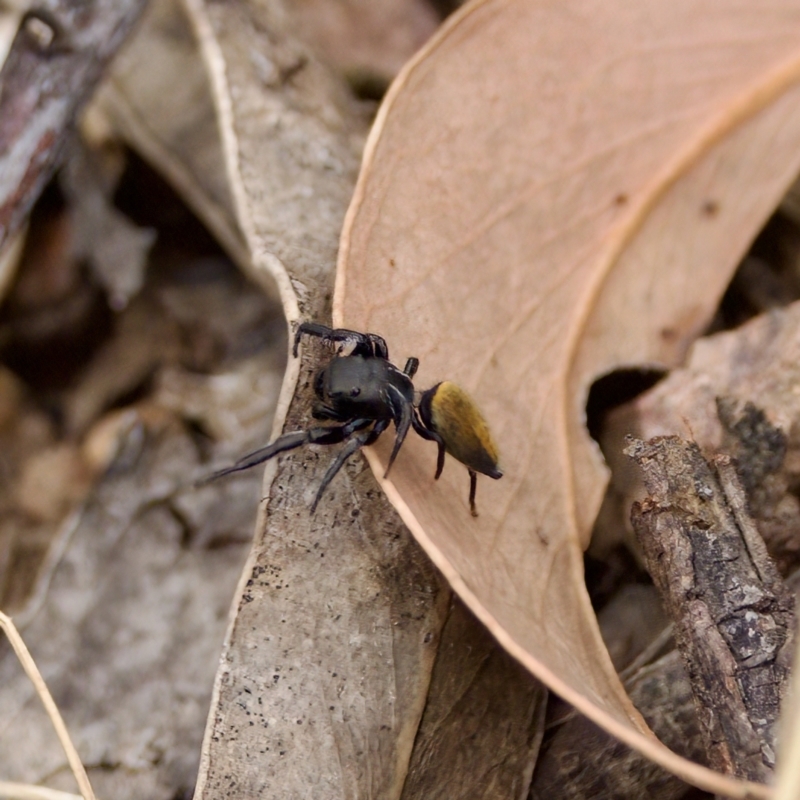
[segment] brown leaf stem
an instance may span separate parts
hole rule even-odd
[[[75,117],[103,74],[104,68],[133,28],[145,6],[145,0],[97,0],[77,4],[63,0],[47,3],[47,9],[28,13],[24,18],[2,70],[0,89],[0,250],[23,223],[35,201],[55,170]]]

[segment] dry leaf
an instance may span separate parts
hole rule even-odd
[[[208,75],[186,12],[178,0],[150,3],[135,35],[113,63],[110,73],[99,89],[84,118],[84,132],[89,138],[101,141],[112,135],[124,140],[160,172],[211,231],[233,260],[245,271],[250,271],[251,263],[235,218],[234,203],[226,172],[225,156]],[[263,284],[274,294],[274,284]]]
[[[125,160],[119,151],[107,162],[105,153],[93,150],[82,142],[75,140],[70,148],[60,175],[62,189],[68,201],[72,224],[73,248],[72,257],[78,261],[85,259],[109,296],[109,305],[120,311],[140,290],[144,282],[148,254],[156,238],[156,230],[139,227],[113,206],[112,198]]]
[[[253,549],[240,584],[212,701],[195,797],[202,798],[267,795],[398,798],[425,701],[449,594],[429,561],[405,529],[361,461],[340,472],[314,516],[308,508],[333,454],[307,451],[268,464]],[[238,222],[253,258],[253,268],[275,277],[290,323],[303,314],[318,320],[328,318],[337,241],[356,175],[366,119],[342,83],[314,59],[307,46],[288,32],[292,5],[270,2],[207,4],[194,0],[189,5],[215,89]],[[320,354],[307,348],[302,359],[290,359],[275,419],[294,428],[309,426],[311,385]]]
[[[544,733],[548,691],[507,654],[459,601],[454,600],[444,626],[425,710],[418,729],[413,753],[400,800],[495,800],[499,798],[522,798],[526,796]]]
[[[216,797],[220,791],[245,797],[264,792],[305,795],[310,789],[327,797],[376,796],[396,799],[407,788],[406,773],[422,712],[448,598],[434,570],[358,461],[338,476],[314,517],[307,509],[331,455],[311,450],[269,466],[255,544],[238,598],[209,719],[197,797]],[[282,27],[293,19],[277,15],[277,4],[235,7],[193,4],[221,105],[232,113],[222,117],[240,217],[257,268],[271,270],[280,284],[290,321],[297,315],[296,300],[309,318],[327,319],[335,240],[352,186],[355,150],[348,151],[348,142],[359,144],[360,121],[343,102],[339,87],[322,77],[314,60],[296,72],[305,50]],[[469,752],[474,775],[489,775],[497,784],[524,788],[534,757],[529,706],[518,702],[513,710],[520,715],[502,745],[509,756],[498,765],[494,751],[478,745],[450,748],[440,728],[427,729],[426,744],[455,758],[449,769],[458,770],[458,755]],[[311,381],[320,354],[308,347],[295,398],[287,414],[290,427],[308,426]],[[488,679],[476,683],[458,711],[482,714],[487,704]],[[450,772],[431,763],[421,782],[425,791],[448,792]],[[494,670],[490,677],[504,681],[506,695],[520,697],[531,682],[509,686],[517,670]],[[299,362],[290,361],[283,396],[286,405],[298,379]],[[293,76],[282,83],[263,81],[267,65]],[[271,136],[265,137],[264,120],[268,120]]]
[[[294,25],[298,33],[325,59],[351,76],[365,73],[389,81],[435,31],[439,23],[432,4],[423,0],[346,0],[303,0],[293,4]]]
[[[15,617],[49,683],[100,795],[166,800],[191,789],[195,780],[202,734],[230,602],[250,543],[259,479],[255,472],[211,491],[195,492],[191,480],[209,469],[200,456],[214,446],[199,433],[210,418],[230,437],[225,448],[249,449],[266,436],[283,368],[284,339],[282,320],[269,321],[276,310],[252,284],[245,284],[228,262],[212,273],[204,260],[195,260],[147,285],[127,309],[105,351],[98,351],[71,391],[54,397],[54,408],[79,408],[84,426],[90,426],[81,450],[24,432],[32,415],[23,402],[3,432],[3,469],[18,479],[13,496],[0,495],[0,547],[9,528],[17,538],[7,581],[0,549],[0,582],[4,607],[15,602]],[[0,760],[7,778],[69,786],[63,760],[14,658],[4,649],[0,650]],[[219,348],[224,369],[192,371],[197,341],[216,340],[219,329],[249,333],[255,328],[279,334],[249,340],[247,351]],[[87,487],[79,482],[87,468],[104,469],[102,478],[76,510],[75,496]],[[60,518],[60,525],[26,524],[26,516]],[[150,342],[151,360],[139,352],[143,342]],[[27,457],[20,469],[17,451],[24,444]],[[41,578],[32,590],[31,561]],[[81,391],[90,397],[84,405],[74,405]],[[113,408],[121,396],[125,411]],[[227,419],[219,406],[228,402]],[[62,518],[69,500],[72,513]],[[52,544],[45,560],[40,552]]]
[[[378,116],[342,240],[334,310],[335,324],[384,334],[398,364],[411,355],[421,358],[417,387],[452,378],[474,394],[496,432],[506,477],[478,483],[479,520],[468,516],[464,467],[450,462],[437,485],[432,480],[436,457],[431,444],[411,438],[384,487],[403,518],[453,586],[505,646],[541,679],[606,729],[694,784],[739,797],[748,789],[680,759],[654,740],[619,683],[599,634],[583,583],[582,554],[607,476],[582,421],[590,381],[620,365],[676,365],[707,323],[740,256],[800,168],[800,19],[789,1],[734,7],[709,2],[591,4],[583,0],[557,4],[489,0],[468,5],[400,75]],[[367,455],[377,476],[384,472],[388,440]]]

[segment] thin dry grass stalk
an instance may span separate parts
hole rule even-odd
[[[0,781],[0,797],[4,800],[82,800],[81,796],[45,787],[28,784]]]
[[[81,793],[85,800],[96,800],[86,772],[76,749],[71,740],[65,724],[57,707],[34,660],[12,620],[4,613],[0,612],[0,626],[5,633],[26,674],[31,681],[50,718],[56,733],[63,748]]]

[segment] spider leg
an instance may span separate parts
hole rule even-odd
[[[388,420],[379,420],[371,430],[362,430],[351,437],[328,468],[321,482],[310,511],[314,513],[320,500],[331,481],[342,467],[348,458],[362,447],[373,443],[388,426]]]
[[[389,386],[390,394],[394,396],[390,401],[392,407],[396,431],[396,436],[394,444],[384,476],[387,477],[395,459],[413,421],[414,415],[412,404],[403,397],[394,387]]]
[[[370,353],[356,352],[353,354],[371,355],[388,360],[389,360],[389,355],[388,346],[384,338],[376,334],[368,333],[366,334],[357,334],[361,337],[365,337],[369,340]]]
[[[412,418],[412,424],[416,432],[423,438],[427,440],[436,442],[438,446],[437,467],[434,479],[438,480],[444,467],[445,461],[445,445],[440,435],[427,428],[415,412]]]
[[[443,470],[445,462],[445,453],[446,451],[444,442],[439,438],[437,442],[438,446],[437,463],[437,467],[435,475],[435,480],[439,479]]]
[[[333,329],[319,323],[311,322],[304,322],[297,326],[294,339],[293,350],[294,357],[298,356],[298,346],[303,334],[319,337],[324,341],[340,344],[338,355],[360,355],[366,357],[376,357],[388,359],[388,347],[384,339],[376,334],[359,332],[346,329]]]
[[[478,516],[475,500],[477,480],[477,473],[468,467],[470,479],[470,484],[469,501],[471,514],[474,518]]]
[[[403,371],[409,378],[413,378],[417,371],[419,366],[419,359],[415,357],[409,357],[403,370]]]
[[[373,420],[357,419],[340,426],[326,427],[318,427],[305,431],[298,431],[285,434],[266,446],[258,449],[242,457],[231,466],[215,472],[197,482],[195,486],[202,486],[217,479],[233,473],[249,469],[272,458],[280,453],[295,449],[306,444],[336,444],[342,442],[355,432],[364,428],[371,424]]]
[[[297,326],[295,333],[293,347],[293,355],[296,359],[298,355],[298,347],[303,334],[313,336],[317,336],[324,339],[333,331],[330,328],[321,324],[312,322],[303,322]]]

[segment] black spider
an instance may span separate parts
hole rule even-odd
[[[317,399],[311,412],[315,419],[337,421],[340,425],[320,426],[284,434],[270,444],[245,456],[230,467],[214,473],[207,481],[258,465],[280,453],[308,444],[328,445],[346,442],[323,478],[311,508],[313,514],[326,488],[349,456],[376,441],[392,421],[395,425],[396,436],[385,473],[386,477],[411,426],[423,438],[437,442],[439,450],[435,478],[439,478],[443,468],[445,452],[449,452],[468,467],[470,478],[470,510],[476,516],[475,498],[477,471],[496,479],[501,477],[496,448],[483,417],[467,394],[452,382],[443,382],[422,393],[417,408],[412,380],[419,365],[418,359],[409,357],[402,371],[390,362],[388,348],[384,339],[376,334],[331,328],[317,323],[305,322],[297,326],[292,353],[297,358],[299,343],[303,335],[315,336],[336,346],[336,355],[315,375],[314,388]]]

